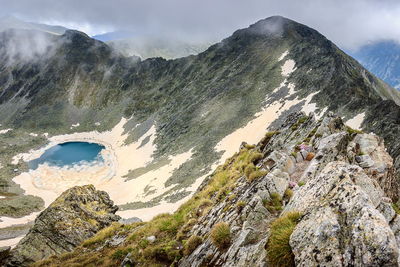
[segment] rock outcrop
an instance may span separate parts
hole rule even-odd
[[[37,217],[33,226],[28,233],[10,253],[10,257],[6,260],[6,266],[26,266],[34,262],[48,257],[66,252],[71,251],[83,241],[91,237],[100,230],[121,218],[115,214],[118,208],[113,203],[106,192],[102,191],[98,191],[91,185],[73,187],[66,191],[60,196],[46,209]]]
[[[398,215],[392,207],[391,197],[398,197],[398,188],[393,173],[393,161],[385,149],[381,138],[373,134],[358,133],[346,127],[340,119],[330,114],[319,122],[309,119],[298,125],[303,120],[298,113],[289,117],[280,133],[273,136],[263,150],[264,158],[256,166],[270,170],[268,174],[256,182],[249,184],[243,176],[239,181],[236,188],[231,194],[238,196],[234,201],[228,198],[216,206],[192,228],[192,235],[206,236],[215,224],[221,221],[228,222],[233,232],[232,245],[225,251],[220,251],[207,239],[190,255],[185,257],[179,262],[179,266],[202,266],[206,265],[229,266],[264,266],[268,261],[268,240],[270,233],[269,225],[276,216],[266,205],[275,192],[284,197],[285,191],[292,186],[293,195],[289,201],[282,200],[282,216],[292,211],[300,212],[302,217],[290,237],[290,245],[296,266],[397,266],[399,254],[399,238]],[[246,203],[242,210],[228,208],[240,202]],[[294,131],[293,125],[299,128]],[[312,157],[306,157],[312,153]]]

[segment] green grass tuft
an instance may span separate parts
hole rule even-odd
[[[298,123],[304,123],[308,118],[308,116],[304,116],[298,119]]]
[[[243,146],[247,149],[254,149],[255,147],[255,145],[247,144],[247,143]]]
[[[282,197],[277,193],[275,192],[270,194],[270,200],[264,200],[264,205],[270,213],[275,214],[279,213],[282,209]]]
[[[103,242],[108,238],[114,235],[116,231],[120,228],[121,228],[121,224],[117,223],[113,223],[112,225],[99,231],[95,236],[84,241],[82,244],[83,247],[88,247],[95,244]]]
[[[255,180],[268,174],[268,171],[264,170],[256,170],[252,172],[247,178],[248,181],[251,182]]]
[[[281,133],[278,131],[269,131],[271,132],[267,132],[265,135],[265,137],[269,137],[270,138],[274,136],[275,135]]]
[[[255,163],[262,159],[263,158],[263,154],[259,152],[255,152],[251,154],[250,159],[249,157],[250,162]]]
[[[193,235],[187,240],[184,246],[184,247],[183,251],[184,255],[189,255],[200,245],[201,245],[203,241],[202,238],[196,235]]]
[[[396,214],[400,214],[400,210],[399,206],[395,203],[392,203],[392,207],[396,213]]]
[[[270,236],[266,247],[268,259],[269,266],[290,267],[295,266],[294,257],[292,250],[289,243],[290,237],[293,232],[295,227],[301,218],[302,214],[298,212],[289,212],[278,218],[271,223],[270,230]]]
[[[346,126],[346,129],[347,131],[350,135],[355,134],[362,134],[363,132],[364,131],[354,129],[348,126]]]
[[[219,249],[221,250],[225,249],[230,246],[231,240],[231,236],[230,227],[227,223],[223,222],[220,222],[213,227],[210,234],[212,243]]]
[[[292,198],[293,194],[293,190],[292,190],[289,188],[287,188],[284,193],[283,198],[284,200],[288,201]]]
[[[256,170],[256,166],[252,163],[249,164],[249,166],[248,164],[244,170],[244,174],[247,176],[245,177],[249,177],[251,173],[255,171]]]
[[[246,202],[244,201],[238,201],[236,205],[236,208],[239,213],[242,211],[246,204]]]

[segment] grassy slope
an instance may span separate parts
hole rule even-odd
[[[72,252],[58,256],[54,256],[48,259],[38,263],[34,266],[58,266],[62,264],[70,266],[118,266],[127,253],[131,253],[131,257],[137,263],[141,265],[160,266],[170,265],[179,260],[183,256],[185,245],[189,237],[188,233],[199,217],[205,214],[209,211],[209,207],[213,206],[226,197],[235,186],[235,182],[244,174],[245,168],[260,159],[258,148],[249,146],[248,148],[244,148],[238,153],[226,161],[224,165],[218,167],[206,185],[176,211],[172,214],[161,214],[156,217],[147,223],[136,223],[129,225],[125,225],[115,224],[102,230],[94,237],[83,242],[81,246]],[[104,241],[113,236],[129,236],[122,246],[105,248],[100,250],[96,249],[103,245]],[[147,240],[147,237],[155,235],[156,241],[153,243]],[[263,142],[267,143],[270,137],[266,137]]]

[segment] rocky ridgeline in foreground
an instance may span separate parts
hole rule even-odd
[[[6,261],[6,266],[26,266],[34,262],[50,256],[64,253],[72,250],[86,239],[90,238],[101,229],[108,226],[114,221],[118,221],[119,217],[115,213],[118,208],[113,203],[106,192],[102,191],[98,191],[91,185],[74,187],[66,191],[60,196],[44,211],[37,217],[33,226],[28,233],[10,253],[10,258]]]
[[[200,187],[196,194],[173,214],[161,214],[149,222],[126,225],[115,224],[104,229],[71,252],[36,263],[35,266],[92,266],[132,266],[136,265],[185,266],[266,266],[324,266],[398,266],[400,235],[400,219],[397,206],[394,201],[398,201],[398,185],[394,174],[393,161],[386,151],[382,139],[375,135],[362,133],[345,126],[340,118],[330,114],[318,121],[301,113],[293,113],[277,131],[270,132],[255,146],[243,144],[240,151],[218,168]],[[29,238],[17,247],[17,251]],[[37,220],[35,228],[42,220]]]

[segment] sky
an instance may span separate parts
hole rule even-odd
[[[400,42],[400,0],[280,0],[276,1],[268,0],[0,0],[0,16],[14,16],[27,21],[46,23],[80,30],[92,35],[113,31],[130,31],[140,34],[164,35],[183,39],[199,41],[215,41],[226,37],[239,28],[243,28],[261,19],[274,15],[281,15],[307,25],[319,31],[342,48],[350,50],[354,50],[365,44],[384,39],[392,39]]]

